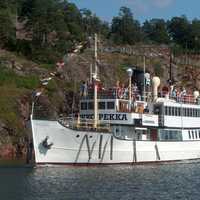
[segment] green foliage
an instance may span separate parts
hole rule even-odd
[[[147,40],[148,38],[151,41],[162,44],[168,44],[170,40],[169,34],[168,33],[167,26],[166,22],[162,19],[153,19],[149,21],[148,20],[144,22],[143,29],[144,32]]]
[[[2,9],[1,7],[0,12],[0,38],[1,44],[0,42],[0,47],[10,47],[14,45],[16,37],[15,36],[15,26],[13,22],[11,13],[9,9]]]
[[[13,139],[17,140],[17,138],[21,136],[24,132],[23,126],[22,125],[20,121],[20,116],[19,116],[17,99],[21,96],[19,95],[22,95],[26,92],[22,89],[18,89],[11,85],[7,85],[5,86],[0,86],[1,93],[0,94],[0,119],[3,119],[4,123],[8,124],[7,125],[10,129],[10,133],[13,138],[12,137],[12,141],[13,143]]]
[[[133,45],[139,42],[150,44],[152,43],[161,44],[173,44],[187,50],[193,50],[198,52],[200,48],[200,20],[196,19],[189,21],[186,16],[174,17],[166,22],[164,19],[156,19],[148,20],[142,25],[134,18],[130,8],[124,7],[120,8],[118,16],[114,17],[110,26],[108,22],[103,21],[88,9],[83,9],[79,10],[76,5],[66,0],[14,0],[0,0],[0,39],[1,41],[0,48],[8,48],[26,56],[27,57],[39,63],[54,63],[63,56],[67,52],[71,52],[76,44],[84,41],[95,33],[101,34],[101,38],[106,38],[108,42],[113,42],[118,45]],[[24,31],[29,35],[33,35],[27,41],[27,38],[16,40],[16,21],[24,23]]]
[[[49,70],[47,71],[51,71],[55,70],[56,67],[55,64],[42,64],[38,66],[41,68],[43,68]]]
[[[56,91],[57,89],[57,85],[55,81],[56,80],[51,79],[53,80],[50,80],[46,88],[48,91],[50,95],[51,93]]]
[[[169,32],[171,36],[172,37],[174,42],[180,45],[186,49],[189,41],[190,25],[189,21],[188,20],[185,16],[181,16],[183,17],[175,17],[171,19],[168,23],[168,26]]]
[[[17,88],[34,89],[38,87],[39,85],[39,81],[38,77],[32,75],[30,76],[20,76],[14,73],[13,71],[1,68],[0,69],[0,86],[11,85],[15,86]]]
[[[132,45],[141,40],[141,34],[140,25],[138,21],[136,20],[134,20],[133,15],[130,9],[126,7],[121,7],[120,9],[119,16],[113,18],[112,22],[111,31],[111,36],[116,43],[119,44],[128,44]]]

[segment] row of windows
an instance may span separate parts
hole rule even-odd
[[[134,140],[134,139],[138,141],[143,140],[149,141],[150,139],[150,130],[135,130],[135,127],[129,126],[114,125],[113,127],[112,125],[112,130],[113,134],[117,139],[126,140]]]
[[[200,139],[200,130],[190,130],[192,131],[188,131],[189,139]]]
[[[177,130],[168,130],[160,129],[159,132],[159,140],[162,141],[170,141],[168,140],[173,141],[181,141],[182,139],[182,135],[181,131]]]
[[[200,109],[190,108],[173,107],[172,107],[165,107],[165,113],[164,113],[165,115],[174,116],[180,116],[195,117],[200,117]]]
[[[101,110],[110,109],[114,109],[115,107],[115,102],[111,101],[107,101],[109,102],[98,102],[98,109]],[[81,110],[93,110],[94,108],[94,102],[82,102],[81,105]]]

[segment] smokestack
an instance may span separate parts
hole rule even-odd
[[[160,78],[158,77],[153,77],[152,81],[153,87],[153,99],[155,102],[158,97],[158,88],[160,84]]]
[[[199,91],[194,91],[193,95],[196,100],[199,96]]]

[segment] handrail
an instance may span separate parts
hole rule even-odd
[[[87,131],[104,132],[111,132],[110,124],[109,123],[105,123],[101,122],[97,124],[97,127],[94,127],[94,120],[90,119],[79,118],[67,117],[62,117],[64,118],[59,118],[58,121],[61,125],[67,128],[74,129],[72,130]]]

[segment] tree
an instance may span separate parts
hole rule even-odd
[[[109,24],[106,22],[104,22],[98,17],[89,10],[87,9],[83,9],[81,10],[83,26],[85,33],[86,31],[87,36],[90,36],[96,33],[103,35],[105,37],[107,37],[109,32]]]
[[[190,31],[191,29],[190,33],[191,47],[191,48],[195,50],[195,51],[199,51],[200,47],[200,20],[196,19],[194,19],[191,24],[190,27]]]
[[[185,16],[181,16],[183,17],[175,17],[168,21],[168,28],[170,35],[175,43],[179,44],[180,45],[184,48],[188,48],[190,44],[190,24],[188,20]]]
[[[155,42],[159,44],[168,44],[170,40],[169,33],[168,35],[167,25],[163,19],[153,19],[149,21],[145,21],[143,26],[143,30],[147,39],[151,41]]]
[[[111,37],[113,38],[114,42],[121,44],[129,44],[131,45],[141,40],[141,30],[139,22],[136,20],[134,20],[133,15],[130,9],[126,7],[121,7],[120,9],[119,16],[113,18],[111,28]]]
[[[0,40],[1,42],[0,47],[8,48],[12,48],[16,40],[16,35],[15,22],[13,13],[14,7],[15,6],[10,4],[12,4],[12,1],[2,0],[0,0]]]

